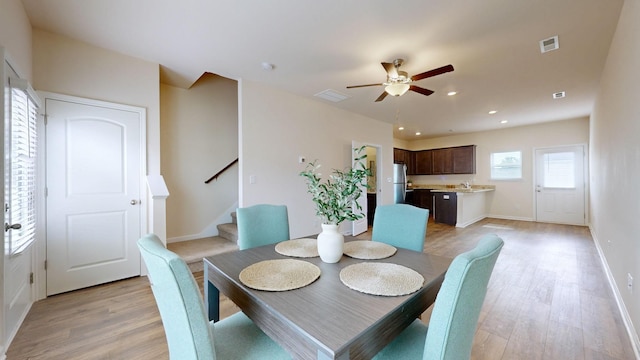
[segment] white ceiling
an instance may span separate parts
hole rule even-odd
[[[34,27],[160,64],[162,82],[188,88],[206,71],[233,79],[245,79],[262,83],[376,119],[405,127],[405,131],[394,130],[394,137],[402,139],[425,138],[567,119],[590,114],[601,74],[623,0],[403,0],[399,1],[303,0],[241,1],[237,0],[21,0]],[[382,102],[374,102],[384,87],[345,89],[349,85],[381,83],[387,79],[381,62],[391,62],[398,57],[406,60],[402,68],[411,75],[452,63],[456,71],[419,81],[414,84],[436,91],[429,97],[411,91],[400,97],[389,96]],[[351,97],[339,103],[331,103],[313,96],[328,88]],[[560,49],[541,54],[538,41],[558,35]],[[566,91],[566,98],[553,100],[552,93]],[[276,67],[270,72],[261,67],[264,61]],[[458,91],[456,96],[447,96],[448,91]],[[489,110],[498,110],[495,115],[488,115]]]

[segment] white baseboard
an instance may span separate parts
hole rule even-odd
[[[606,274],[610,286],[612,290],[628,334],[633,348],[636,359],[640,359],[640,340],[637,332],[634,327],[626,307],[622,299],[621,294],[612,274],[596,235],[590,225],[589,227],[590,231]]]
[[[191,234],[169,238],[167,238],[167,243],[171,243],[199,239],[209,237],[218,236],[219,234],[217,227],[217,225],[231,222],[231,213],[235,212],[238,207],[238,203],[237,202],[228,208],[221,214],[211,223],[200,232],[195,234]]]
[[[510,216],[498,215],[491,214],[487,215],[487,218],[491,218],[500,219],[509,220],[526,221],[531,222],[535,221],[535,219],[530,217],[520,217]]]
[[[21,315],[17,325],[15,329],[11,329],[10,333],[8,337],[5,345],[7,351],[12,342],[27,316],[33,304],[33,300],[26,308],[24,312]],[[2,351],[2,355],[0,356],[0,360],[5,360],[6,356],[5,351]],[[1,347],[0,347],[1,350],[3,348]]]
[[[480,216],[462,223],[456,223],[456,227],[463,228],[464,228],[483,219],[487,217],[488,216],[483,215],[481,216]]]

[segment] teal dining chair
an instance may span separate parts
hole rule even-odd
[[[137,243],[147,268],[152,290],[160,313],[168,345],[170,359],[176,360],[187,359],[191,360],[234,359],[292,359],[289,354],[260,330],[244,313],[238,312],[215,323],[208,321],[198,285],[184,260],[166,248],[155,234],[149,234],[139,239]]]
[[[421,252],[423,252],[429,214],[429,210],[406,204],[394,204],[392,205],[381,205],[376,208],[373,224],[372,235],[372,240],[389,244],[398,247]]]
[[[240,250],[276,243],[290,239],[289,234],[289,227],[287,207],[283,205],[260,204],[249,207],[238,208],[236,212],[238,231],[238,246]]]
[[[496,261],[504,241],[495,235],[485,235],[475,248],[456,257],[450,265],[436,299],[428,327],[417,319],[395,339],[373,358],[377,360],[391,359],[456,360],[470,359],[474,334],[476,330],[480,312],[486,295],[488,283]]]

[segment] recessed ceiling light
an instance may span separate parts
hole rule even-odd
[[[497,112],[496,110],[492,110],[487,113],[491,115],[498,113]]]
[[[417,136],[421,135],[421,132],[416,132],[415,135]]]
[[[397,129],[400,131],[404,130],[404,127],[401,126]]]
[[[261,64],[262,68],[266,71],[270,71],[274,69],[275,66],[273,64],[266,62],[262,62]]]
[[[446,94],[449,96],[453,96],[457,94],[457,92],[455,91],[451,91]]]
[[[500,121],[501,124],[505,124],[508,123],[508,120],[504,120]]]

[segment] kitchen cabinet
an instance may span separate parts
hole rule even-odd
[[[375,214],[375,210],[377,205],[377,194],[375,193],[367,193],[367,221],[369,226],[372,226]]]
[[[432,150],[433,154],[432,174],[475,174],[476,170],[475,145],[467,145],[469,146],[453,147]]]
[[[435,205],[434,214],[434,218],[435,222],[439,223],[443,223],[455,226],[457,221],[457,194],[454,192],[438,192],[434,194]]]
[[[432,149],[433,158],[432,169],[432,174],[436,175],[441,174],[451,174],[453,170],[452,155],[451,148]]]
[[[406,164],[408,156],[409,150],[395,148],[393,149],[394,159],[394,163],[402,163]]]
[[[398,148],[394,148],[394,163],[401,163],[407,165],[407,175],[412,175],[416,174],[415,167],[415,155],[413,151]]]
[[[406,193],[405,202],[406,204],[413,205],[415,204],[414,190],[408,190]]]
[[[451,148],[452,166],[452,174],[476,174],[476,168],[475,145],[471,145],[467,146],[457,147]]]
[[[431,190],[425,189],[413,189],[413,199],[411,204],[417,207],[424,208],[430,210],[430,217],[433,213],[433,194]]]
[[[476,145],[463,146],[415,151],[394,148],[394,163],[403,163],[407,165],[407,175],[433,175],[456,174],[476,174]]]
[[[415,174],[424,175],[432,175],[432,162],[433,157],[432,150],[422,150],[414,152],[415,162],[414,166],[415,170]]]

